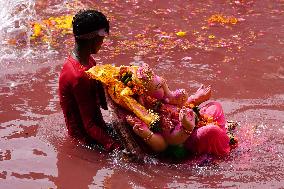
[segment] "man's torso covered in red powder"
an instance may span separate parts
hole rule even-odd
[[[106,103],[104,96],[104,91],[101,84],[96,81],[92,79],[89,79],[85,72],[87,70],[92,67],[96,65],[95,61],[90,56],[89,65],[85,66],[82,65],[76,60],[70,56],[69,56],[65,62],[62,69],[60,76],[59,83],[59,92],[61,108],[62,108],[69,135],[84,142],[96,142],[102,144],[107,151],[114,147],[115,141],[105,132],[106,125],[103,119],[100,107],[101,106],[105,109],[107,108]]]

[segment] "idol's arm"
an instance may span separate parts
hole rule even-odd
[[[146,144],[150,146],[153,151],[160,152],[164,151],[167,147],[167,144],[163,137],[159,134],[158,133],[154,133],[147,127],[145,123],[140,120],[139,118],[132,116],[127,116],[127,122],[133,127],[133,131],[140,137],[144,140]]]
[[[164,91],[164,96],[166,100],[166,98],[168,99],[172,99],[174,96],[173,92],[170,90],[167,84],[165,79],[161,77],[157,76],[157,78],[161,84],[161,88],[162,87]]]
[[[179,113],[180,121],[180,122],[177,126],[176,124],[173,130],[163,130],[163,135],[166,141],[169,145],[176,145],[184,143],[188,138],[191,134],[194,129],[195,125],[195,116],[194,112],[190,109],[186,108],[187,109],[181,109]],[[163,124],[172,124],[170,120],[166,118],[161,117]],[[165,126],[164,128],[171,128],[166,126]]]
[[[146,128],[142,128],[138,127],[137,128],[133,128],[134,132],[139,136],[150,146],[152,150],[156,152],[160,152],[164,151],[167,147],[167,144],[165,140],[161,135],[157,133],[153,133],[153,132]]]

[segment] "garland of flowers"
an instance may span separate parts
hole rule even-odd
[[[119,80],[125,85],[130,88],[134,95],[136,96],[140,96],[144,94],[146,90],[143,84],[133,79],[133,73],[130,69],[131,67],[124,66],[120,66],[119,71]],[[155,118],[153,122],[149,126],[151,130],[155,132],[160,130],[159,123],[159,115],[151,109],[147,109],[148,113],[154,116]],[[154,108],[155,110],[155,107]]]
[[[219,126],[218,122],[213,120],[215,119],[211,116],[206,114],[202,115],[200,113],[200,109],[197,105],[196,107],[193,103],[189,103],[191,104],[185,105],[190,108],[195,112],[197,116],[196,123],[196,127],[199,128],[213,123],[214,124]]]
[[[122,66],[120,67],[119,76],[120,77],[119,80],[125,85],[129,87],[135,95],[139,96],[144,94],[145,90],[145,88],[142,84],[135,82],[132,78],[133,72],[128,68],[130,67]]]

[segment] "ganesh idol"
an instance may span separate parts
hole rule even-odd
[[[217,156],[225,156],[229,154],[232,147],[236,145],[237,141],[233,134],[226,127],[226,121],[221,104],[217,102],[210,102],[201,106],[203,104],[211,98],[211,86],[207,86],[201,85],[199,89],[192,95],[188,94],[185,89],[170,90],[165,79],[155,74],[148,64],[144,64],[139,66],[127,66],[99,65],[95,66],[87,71],[87,73],[91,79],[95,79],[101,81],[104,85],[109,95],[114,102],[122,108],[126,109],[130,114],[126,116],[126,119],[136,135],[142,138],[145,143],[155,152],[164,152],[171,146],[178,146],[184,148],[188,153],[195,154],[211,154]]]

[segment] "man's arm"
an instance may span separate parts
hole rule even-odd
[[[110,106],[110,108],[113,113],[113,120],[117,120],[113,123],[114,129],[116,132],[118,136],[119,140],[126,150],[127,156],[133,160],[139,161],[143,161],[145,157],[146,153],[136,140],[133,133],[131,128],[128,124],[126,120],[126,116],[130,114],[132,114],[131,113],[114,103],[109,95],[106,95],[107,99],[108,99],[108,103]]]
[[[104,110],[108,110],[107,102],[105,94],[105,90],[102,83],[99,81],[97,81],[97,89],[98,95],[100,102],[101,109],[102,107]]]

